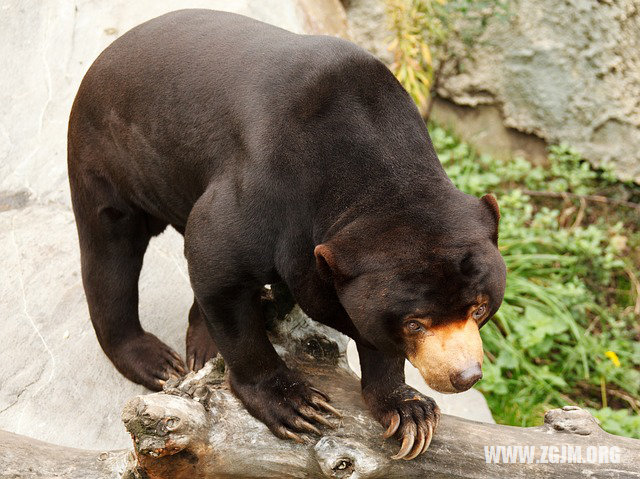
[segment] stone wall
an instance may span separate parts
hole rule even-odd
[[[565,142],[574,147],[595,165],[610,161],[620,178],[640,181],[640,2],[636,0],[510,0],[506,14],[491,18],[486,29],[470,48],[461,43],[449,45],[457,59],[446,65],[437,91],[439,99],[433,112],[434,119],[447,124],[482,150],[504,158],[516,152],[536,161],[544,159],[544,145]],[[354,32],[356,41],[376,37],[377,43],[373,53],[383,51],[380,21],[377,15],[371,14],[363,20],[362,12],[378,10],[385,0],[352,0],[357,8],[348,12],[350,22],[358,22]]]
[[[640,3],[636,0],[601,1],[583,0],[515,0],[511,1],[507,18],[495,18],[464,60],[446,70],[439,95],[459,105],[493,105],[499,107],[505,127],[536,135],[550,143],[565,142],[573,146],[596,165],[610,161],[621,178],[640,181]]]

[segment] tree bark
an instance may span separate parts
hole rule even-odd
[[[346,364],[346,339],[334,331],[310,320],[296,307],[284,320],[273,322],[272,342],[289,365],[302,371],[313,385],[329,395],[333,404],[345,417],[336,429],[325,429],[323,437],[308,437],[305,445],[276,439],[263,424],[251,417],[228,389],[222,358],[213,359],[201,371],[167,384],[163,392],[135,397],[128,402],[122,414],[123,420],[134,441],[133,453],[126,451],[99,453],[55,446],[8,433],[0,432],[0,478],[34,478],[38,477],[112,479],[307,478],[537,478],[640,478],[640,441],[611,435],[603,431],[588,412],[573,406],[547,411],[543,426],[526,428],[480,423],[443,415],[428,452],[411,461],[396,461],[389,459],[400,447],[396,440],[382,440],[383,428],[369,415],[361,398],[359,381]],[[486,458],[491,446],[536,447],[530,463],[488,463]],[[580,459],[607,462],[562,463],[562,446],[580,447]],[[277,307],[271,310],[272,318],[279,315]]]

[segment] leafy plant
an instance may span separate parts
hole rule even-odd
[[[489,18],[494,17],[505,17],[508,3],[504,0],[386,0],[386,9],[390,27],[393,37],[390,41],[389,49],[393,52],[394,60],[390,68],[412,97],[422,112],[428,116],[431,92],[436,85],[440,68],[449,57],[447,45],[452,40],[459,40],[469,48],[485,29]]]
[[[387,0],[387,12],[394,37],[388,48],[394,52],[394,60],[391,69],[413,98],[417,105],[424,110],[427,105],[427,101],[434,77],[435,49],[443,44],[446,38],[448,31],[445,25],[446,12],[445,8],[446,0]]]

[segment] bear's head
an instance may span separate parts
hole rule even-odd
[[[482,377],[483,350],[479,330],[497,311],[503,299],[506,279],[506,268],[497,246],[499,211],[495,197],[486,194],[481,200],[461,193],[451,199],[441,201],[436,208],[421,209],[412,206],[392,217],[377,214],[360,216],[315,249],[316,264],[321,276],[333,283],[341,303],[357,329],[363,343],[388,354],[403,355],[420,371],[425,380],[433,389],[447,393],[461,392],[468,389]]]

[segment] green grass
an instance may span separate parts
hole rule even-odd
[[[632,253],[640,243],[638,228],[639,212],[626,206],[583,199],[585,195],[601,195],[614,200],[636,200],[640,195],[639,186],[618,182],[608,169],[595,171],[566,145],[550,148],[548,168],[534,167],[523,159],[501,162],[477,153],[435,124],[430,130],[434,145],[449,176],[461,190],[478,197],[490,191],[497,195],[501,210],[499,246],[508,268],[507,286],[503,305],[493,320],[481,330],[486,352],[483,380],[477,386],[485,395],[496,421],[506,424],[528,426],[541,424],[545,410],[571,403],[586,407],[601,421],[604,429],[612,433],[640,438],[640,326],[638,320],[638,260]],[[525,191],[577,194],[571,198],[527,196]]]

